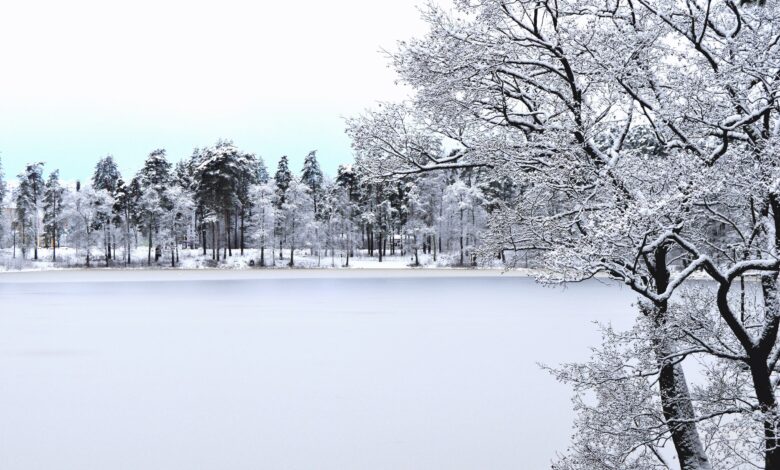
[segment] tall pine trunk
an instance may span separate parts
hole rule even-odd
[[[240,220],[240,253],[242,257],[244,255],[245,239],[245,232],[244,213],[242,209]]]
[[[149,234],[148,235],[148,254],[147,265],[150,266],[151,264],[151,256],[152,250],[153,236],[152,232],[153,230],[153,223],[150,221],[148,229]]]

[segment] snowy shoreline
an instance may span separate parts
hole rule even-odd
[[[140,268],[134,269],[112,268],[71,268],[42,270],[8,271],[0,272],[0,283],[9,282],[96,282],[137,281],[141,282],[160,281],[250,280],[273,279],[362,278],[399,278],[403,277],[426,278],[459,277],[519,277],[528,278],[533,277],[539,272],[531,269],[512,269],[514,270],[467,268],[402,268],[350,268],[340,269],[318,268],[282,268],[260,269],[221,269],[217,268],[201,269],[160,268],[152,269]]]

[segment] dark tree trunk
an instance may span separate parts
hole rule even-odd
[[[203,255],[207,255],[207,229],[205,224],[202,220],[201,223],[201,236]]]
[[[56,235],[57,233],[56,222],[53,222],[52,229],[52,248],[53,254],[52,261],[56,263],[56,256],[57,240]],[[56,219],[56,204],[55,202],[54,218]]]
[[[652,304],[640,303],[640,310],[652,319],[660,333],[653,338],[652,344],[660,369],[658,383],[660,391],[662,409],[680,464],[681,470],[711,470],[712,468],[707,456],[695,423],[696,417],[690,396],[686,377],[680,363],[670,359],[676,352],[663,330],[667,320],[667,301]],[[659,247],[654,254],[654,265],[650,268],[654,278],[656,291],[660,293],[665,292],[668,286],[670,276],[667,266],[667,247]]]
[[[151,264],[151,257],[153,237],[152,230],[152,225],[151,221],[149,225],[148,246],[148,258],[147,263],[149,267]]]
[[[780,307],[777,285],[777,273],[762,276],[761,280],[765,317],[765,331],[758,346],[748,352],[751,374],[757,400],[764,417],[765,469],[780,470],[780,417],[771,377],[771,372],[768,367],[769,356],[777,338],[777,312]]]
[[[216,226],[215,222],[211,222],[210,225],[211,225],[212,237],[212,260],[218,260],[218,249],[216,245]]]
[[[236,248],[240,247],[239,246],[238,234],[239,220],[239,215],[237,209],[234,214],[233,233],[233,242],[232,246]]]
[[[242,210],[241,214],[240,223],[240,253],[243,257],[244,254],[245,242],[245,230],[244,217],[244,213]]]
[[[225,253],[223,253],[223,258],[226,259],[228,255],[232,257],[231,231],[230,218],[230,214],[226,210],[225,215],[225,236],[226,240]]]

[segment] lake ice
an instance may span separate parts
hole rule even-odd
[[[487,274],[387,276],[380,273],[283,275],[239,275],[123,274],[97,271],[90,272],[8,274],[0,276],[0,464],[3,470],[54,469],[403,469],[545,469],[558,451],[564,451],[571,435],[570,389],[539,369],[537,362],[556,364],[584,359],[600,338],[592,321],[612,322],[623,327],[632,323],[634,295],[627,289],[594,281],[562,288],[543,287],[526,278]]]

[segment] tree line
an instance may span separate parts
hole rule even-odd
[[[11,258],[40,260],[39,247],[47,248],[47,260],[58,262],[58,249],[65,247],[79,251],[84,266],[179,265],[182,250],[198,254],[215,265],[250,248],[257,256],[251,262],[259,267],[282,264],[294,266],[296,251],[328,261],[348,266],[355,254],[372,257],[381,263],[387,255],[409,256],[409,264],[419,265],[421,253],[433,261],[465,266],[474,265],[483,243],[481,236],[488,214],[515,194],[515,186],[485,170],[453,170],[447,173],[411,175],[391,182],[373,181],[357,166],[342,164],[333,178],[321,170],[315,150],[307,155],[300,173],[293,172],[285,155],[271,175],[262,157],[241,150],[229,141],[219,141],[213,146],[195,149],[191,155],[172,165],[163,149],[152,150],[136,174],[126,181],[112,155],[99,160],[89,181],[63,184],[56,169],[46,176],[44,162],[28,163],[12,185],[0,177],[0,200],[5,202],[0,243],[10,251]],[[145,257],[134,259],[139,247],[145,247]]]

